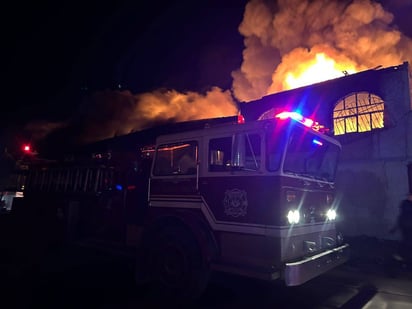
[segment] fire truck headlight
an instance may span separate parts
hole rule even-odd
[[[298,210],[290,210],[287,215],[288,220],[289,224],[295,224],[299,223],[300,218],[300,214]]]
[[[337,216],[337,214],[335,210],[333,209],[329,209],[326,214],[327,219],[330,220],[335,220]]]

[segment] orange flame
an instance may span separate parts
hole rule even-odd
[[[358,71],[351,65],[349,65],[338,63],[333,59],[329,57],[324,53],[316,53],[315,57],[304,63],[298,64],[295,71],[287,73],[284,83],[285,89],[291,89],[301,87],[335,78],[341,77],[344,75],[356,73]]]
[[[269,94],[305,86],[344,76],[350,74],[356,73],[365,69],[363,66],[360,66],[337,50],[326,45],[318,45],[309,50],[305,48],[297,48],[282,57],[282,61],[275,71],[272,76],[272,83],[267,92]]]

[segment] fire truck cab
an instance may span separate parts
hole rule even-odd
[[[268,280],[283,280],[287,286],[300,285],[348,260],[349,248],[336,228],[339,206],[335,195],[334,180],[341,146],[335,139],[314,129],[311,121],[293,113],[285,113],[272,118],[245,123],[233,120],[216,124],[203,120],[200,128],[182,130],[156,136],[154,144],[129,140],[122,150],[113,143],[98,150],[93,147],[88,160],[54,164],[31,168],[27,177],[25,197],[29,204],[47,203],[47,213],[51,213],[62,222],[65,240],[117,244],[136,255],[136,279],[140,282],[150,281],[162,293],[181,298],[191,298],[199,296],[205,288],[211,271],[221,271]]]

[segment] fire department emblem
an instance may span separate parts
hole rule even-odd
[[[237,189],[233,189],[231,190],[226,190],[224,200],[223,202],[225,210],[225,214],[229,216],[236,217],[245,216],[247,212],[248,201],[247,200],[247,195],[246,191]]]

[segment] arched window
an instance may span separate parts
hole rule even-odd
[[[333,117],[334,135],[339,135],[356,132],[365,132],[384,127],[384,103],[383,99],[376,95],[366,92],[360,92],[349,95],[345,97],[337,103],[334,109]]]

